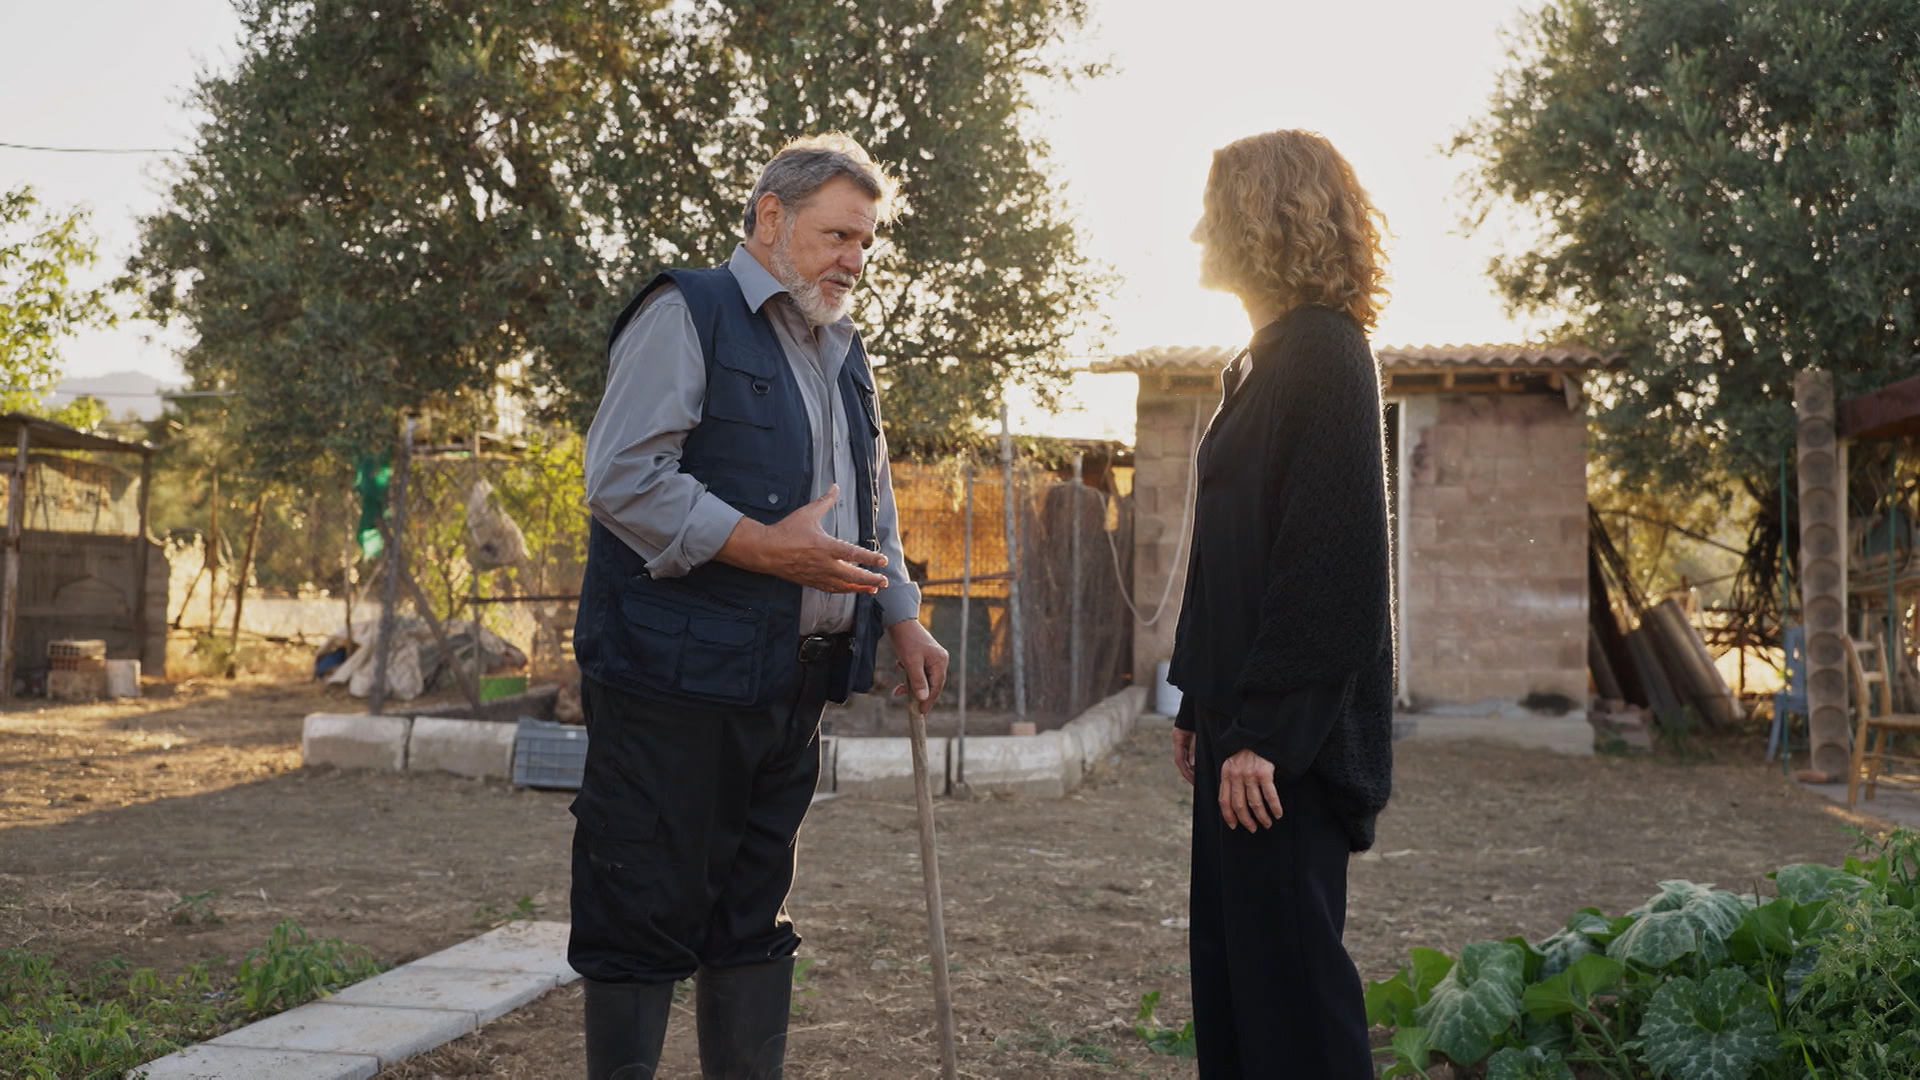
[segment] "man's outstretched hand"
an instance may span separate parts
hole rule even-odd
[[[742,516],[715,557],[722,562],[744,569],[767,574],[827,593],[874,592],[886,585],[887,579],[861,567],[881,567],[888,561],[882,554],[830,536],[819,523],[838,498],[837,483],[821,496],[769,526]]]
[[[894,695],[899,696],[911,689],[915,699],[912,704],[923,716],[930,711],[942,690],[947,673],[949,654],[917,619],[905,619],[888,626],[888,633],[898,660],[898,666],[906,674],[906,682],[895,688]]]

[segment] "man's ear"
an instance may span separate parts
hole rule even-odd
[[[769,192],[763,194],[756,205],[754,239],[763,244],[771,247],[779,236],[784,222],[785,206],[776,194]]]

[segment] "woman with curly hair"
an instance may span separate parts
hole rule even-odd
[[[1189,946],[1201,1080],[1359,1080],[1374,1076],[1359,977],[1342,944],[1349,853],[1367,849],[1390,790],[1393,633],[1382,419],[1377,368],[1366,337],[1384,297],[1380,216],[1343,157],[1318,134],[1287,130],[1248,137],[1215,152],[1195,239],[1203,246],[1201,284],[1238,295],[1255,329],[1250,344],[1225,370],[1222,402],[1201,442],[1189,564],[1170,677],[1184,692],[1171,748],[1179,773],[1195,787]]]

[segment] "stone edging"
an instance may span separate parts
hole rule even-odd
[[[1132,686],[1097,703],[1059,729],[1032,736],[969,737],[966,741],[965,783],[975,793],[997,792],[1059,798],[1078,787],[1086,773],[1128,737],[1147,703],[1147,689]],[[824,737],[821,790],[839,794],[886,798],[912,796],[911,741],[905,738],[863,737]],[[929,738],[928,753],[936,794],[944,794],[959,780],[954,738]]]
[[[516,725],[494,721],[435,717],[321,713],[305,718],[301,745],[303,764],[394,771],[443,771],[465,776],[511,779]],[[1147,704],[1148,691],[1134,686],[1101,700],[1058,730],[1031,736],[987,736],[967,739],[964,780],[972,791],[1013,793],[1058,799],[1079,786],[1085,773],[1127,737]],[[885,798],[913,795],[910,742],[907,738],[822,737],[822,792]],[[960,778],[953,738],[929,738],[928,751],[937,793],[946,793]]]
[[[569,924],[556,922],[514,923],[355,984],[331,996],[267,1018],[128,1071],[128,1080],[243,1080],[268,1076],[280,1080],[365,1080],[394,1063],[457,1039],[579,977],[566,962]]]

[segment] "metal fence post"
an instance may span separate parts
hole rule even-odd
[[[1014,469],[1008,407],[1002,402],[1000,444],[1003,468],[1003,499],[1008,582],[1008,614],[1011,638],[1015,712],[1016,722],[1024,722],[1027,718],[1023,621],[1020,601],[1021,597]]]
[[[968,670],[970,662],[970,622],[972,567],[972,541],[974,501],[973,469],[970,461],[964,468],[964,527],[963,538],[958,686],[959,692],[955,778],[957,785],[965,785],[965,770],[966,726],[968,706]]]
[[[1084,452],[1076,452],[1073,463],[1071,497],[1068,502],[1071,519],[1070,550],[1069,703],[1069,716],[1078,716],[1082,705],[1082,537],[1080,503],[1083,492]]]

